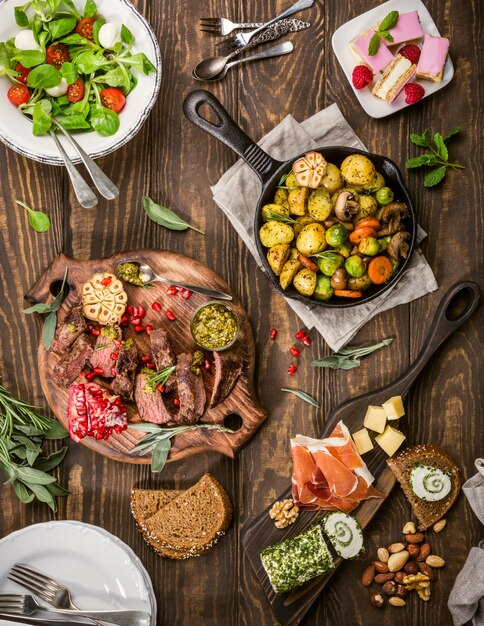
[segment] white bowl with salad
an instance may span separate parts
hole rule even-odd
[[[107,155],[126,143],[139,131],[155,102],[161,83],[161,57],[155,34],[146,20],[128,0],[36,0],[20,3],[16,0],[0,0],[0,140],[18,153],[44,163],[59,165],[63,162],[49,133],[54,116],[94,159]],[[75,163],[80,159],[68,143],[64,142],[65,149]]]

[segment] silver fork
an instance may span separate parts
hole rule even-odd
[[[79,617],[104,621],[119,626],[149,626],[150,620],[150,614],[144,611],[130,610],[92,611],[74,611],[44,607],[37,602],[33,596],[17,594],[0,594],[0,613],[4,614],[29,616],[46,613],[51,613],[60,616],[72,618]]]
[[[64,609],[78,611],[79,607],[73,602],[70,590],[62,583],[25,564],[17,563],[11,569],[7,577],[11,581],[23,587],[57,609]],[[97,626],[103,626],[102,622],[92,621]]]
[[[202,32],[207,32],[222,36],[226,36],[236,29],[242,29],[257,28],[263,25],[262,23],[235,23],[226,18],[200,18],[200,24]]]
[[[249,43],[254,36],[276,22],[304,9],[311,7],[314,3],[314,0],[298,0],[296,3],[274,18],[266,22],[254,30],[247,33],[239,33],[230,38],[228,41],[224,41],[217,45],[223,46],[224,51],[229,52],[243,47],[249,44]]]

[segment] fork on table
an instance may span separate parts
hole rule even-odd
[[[226,18],[200,18],[200,22],[201,30],[204,32],[212,33],[216,35],[225,36],[229,34],[236,29],[244,29],[257,28],[263,25],[263,23],[235,23]]]

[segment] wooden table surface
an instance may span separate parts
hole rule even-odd
[[[462,133],[451,145],[452,158],[466,166],[464,171],[449,174],[444,184],[433,190],[424,190],[421,171],[409,172],[406,177],[416,202],[419,222],[430,235],[422,247],[440,285],[438,292],[375,317],[358,335],[355,343],[366,344],[394,336],[393,346],[367,358],[357,370],[336,372],[311,368],[311,360],[331,353],[321,338],[312,335],[312,347],[304,352],[292,384],[316,396],[322,405],[319,410],[278,391],[287,384],[288,348],[301,323],[264,277],[234,229],[213,202],[209,186],[236,160],[230,151],[191,125],[182,114],[182,100],[191,89],[199,87],[190,76],[194,64],[214,51],[214,42],[198,30],[198,17],[221,14],[240,20],[273,16],[289,3],[283,0],[263,2],[139,0],[135,3],[151,22],[159,38],[163,61],[163,77],[160,97],[144,128],[131,142],[99,163],[121,188],[119,202],[100,201],[96,210],[83,210],[76,202],[63,169],[32,162],[0,145],[0,319],[0,372],[5,386],[34,403],[45,406],[36,366],[40,320],[22,315],[23,295],[60,250],[79,259],[95,258],[142,246],[180,251],[207,264],[228,281],[244,303],[251,318],[257,345],[257,390],[270,415],[268,421],[235,461],[213,454],[202,454],[168,465],[161,476],[151,479],[148,467],[118,464],[73,443],[57,475],[70,492],[55,516],[42,504],[20,505],[8,486],[0,486],[0,537],[27,525],[55,518],[79,520],[101,526],[127,542],[141,558],[152,578],[158,602],[159,625],[266,626],[277,623],[241,549],[241,530],[287,487],[290,476],[289,437],[297,432],[316,436],[331,408],[353,396],[391,382],[406,369],[418,353],[440,299],[447,288],[462,278],[483,281],[483,196],[479,186],[483,160],[482,109],[482,3],[428,0],[427,5],[442,34],[449,36],[456,77],[448,87],[413,108],[383,120],[372,120],[362,111],[331,49],[331,35],[341,24],[374,6],[371,1],[335,2],[317,0],[314,7],[300,16],[313,24],[304,34],[292,35],[296,50],[289,56],[232,70],[223,82],[208,86],[252,137],[258,139],[290,113],[300,121],[334,102],[371,151],[389,156],[404,170],[405,159],[419,152],[409,141],[409,132],[445,132],[460,124]],[[483,455],[483,370],[481,366],[483,307],[439,350],[408,397],[409,443],[431,442],[444,447],[461,467],[464,480],[474,474],[474,458]],[[136,483],[169,486],[187,486],[208,470],[227,488],[235,507],[234,523],[217,547],[201,558],[175,563],[156,556],[138,534],[129,511],[129,489]],[[448,528],[433,540],[433,550],[447,560],[428,604],[415,599],[397,615],[401,625],[449,626],[452,622],[446,605],[449,592],[470,548],[482,538],[482,528],[462,495],[448,516]],[[368,591],[359,585],[363,562],[344,563],[305,619],[304,625],[391,625],[397,616],[393,609],[379,612],[368,604]],[[397,487],[367,530],[366,543],[369,556],[380,546],[397,540],[411,510]],[[145,193],[203,228],[207,234],[170,232],[147,220],[140,203]],[[53,227],[44,235],[29,229],[26,213],[14,204],[17,198],[49,213]],[[276,344],[268,339],[271,326],[280,330]]]

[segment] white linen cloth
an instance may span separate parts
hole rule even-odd
[[[286,297],[287,302],[300,318],[308,329],[315,328],[335,352],[350,341],[365,323],[380,312],[414,300],[439,288],[434,275],[421,250],[416,248],[408,268],[397,284],[388,292],[370,302],[346,309],[332,309],[304,304]],[[290,114],[260,141],[259,145],[275,158],[284,161],[305,150],[338,145],[365,149],[364,145],[343,117],[337,105],[333,104],[300,124]],[[255,241],[257,234],[253,232],[254,211],[260,194],[261,188],[257,175],[240,159],[236,164],[229,169],[211,189],[216,203],[224,212],[258,263],[262,267]],[[417,236],[418,243],[427,235],[419,226]]]

